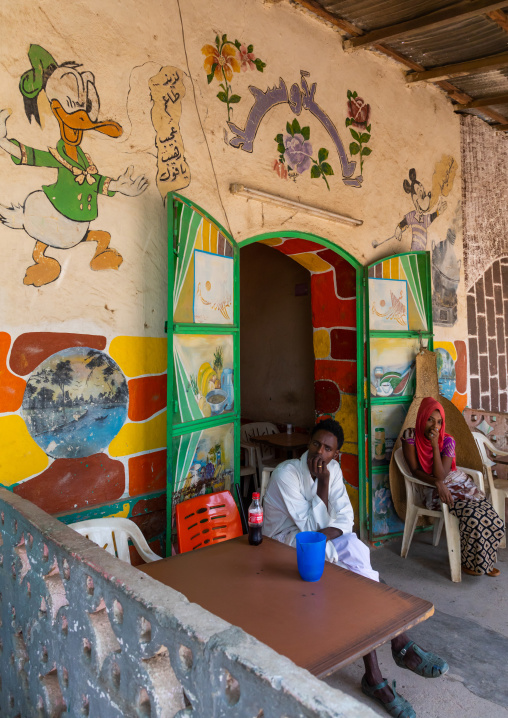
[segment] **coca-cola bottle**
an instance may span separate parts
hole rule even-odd
[[[252,496],[252,502],[249,507],[248,512],[248,531],[249,543],[252,545],[259,545],[263,539],[263,509],[260,500],[260,495],[258,492],[254,492]]]

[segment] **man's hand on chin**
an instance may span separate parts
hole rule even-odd
[[[323,458],[318,455],[315,455],[307,458],[308,467],[312,477],[317,479],[319,481],[328,481],[330,477],[327,462],[324,461]]]

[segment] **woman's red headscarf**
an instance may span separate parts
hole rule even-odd
[[[415,439],[417,455],[418,459],[423,470],[428,474],[432,475],[433,471],[433,450],[430,440],[426,438],[424,433],[427,422],[432,413],[437,410],[441,413],[442,421],[439,436],[439,448],[441,453],[445,436],[451,436],[445,433],[445,417],[444,410],[441,404],[431,397],[427,397],[422,400],[419,408],[416,420],[415,433]],[[457,465],[454,457],[452,463],[451,470],[455,470]]]

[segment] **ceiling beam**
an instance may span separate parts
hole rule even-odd
[[[407,83],[434,82],[495,70],[508,66],[508,53],[501,53],[495,55],[477,59],[434,68],[420,72],[414,72],[406,73],[406,79]]]
[[[428,14],[389,26],[383,27],[365,34],[345,40],[343,44],[345,50],[350,51],[371,46],[377,43],[389,41],[400,37],[420,31],[439,28],[453,23],[460,22],[469,18],[495,11],[505,6],[507,2],[492,2],[488,0],[464,0],[450,6],[436,10]]]
[[[502,10],[498,10],[493,12],[487,13],[487,16],[508,33],[508,16]]]
[[[301,6],[350,35],[357,36],[361,35],[362,31],[351,23],[335,16],[331,13],[323,8],[314,0],[290,0],[293,4]],[[401,64],[413,70],[420,71],[424,71],[424,67],[413,61],[404,55],[383,44],[376,44],[371,48],[391,58]],[[468,103],[472,98],[447,81],[437,82],[435,83],[446,92],[451,99],[461,104]]]
[[[300,5],[338,28],[351,35],[359,35],[363,32],[354,25],[343,19],[334,15],[325,9],[315,0],[292,0],[296,5]],[[506,5],[506,2],[500,5]]]
[[[505,116],[489,108],[486,108],[480,112],[483,114],[494,120],[499,123],[504,124],[508,123],[508,118]]]
[[[487,107],[495,105],[508,104],[508,94],[499,94],[485,97],[474,100],[463,105],[459,110],[473,109],[483,107]]]

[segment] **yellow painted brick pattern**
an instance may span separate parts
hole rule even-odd
[[[109,349],[109,354],[117,363],[126,376],[131,377],[153,374],[161,374],[167,370],[167,338],[154,338],[119,336],[112,340]]]
[[[0,417],[0,483],[4,486],[10,486],[20,481],[45,470],[49,463],[48,457],[45,453],[36,443],[30,435],[23,419],[16,415]]]
[[[356,395],[351,395],[341,394],[341,405],[339,411],[336,413],[335,418],[341,425],[344,432],[345,443],[350,444],[358,444],[357,408]],[[349,451],[346,453],[357,453],[357,449],[355,452]]]
[[[110,456],[123,456],[136,454],[160,448],[165,448],[167,443],[166,430],[166,412],[163,413],[145,422],[128,423],[124,425],[117,435],[109,445],[109,452]]]
[[[329,331],[325,329],[319,329],[314,331],[313,335],[314,355],[316,359],[324,359],[329,357],[330,355],[331,348]]]

